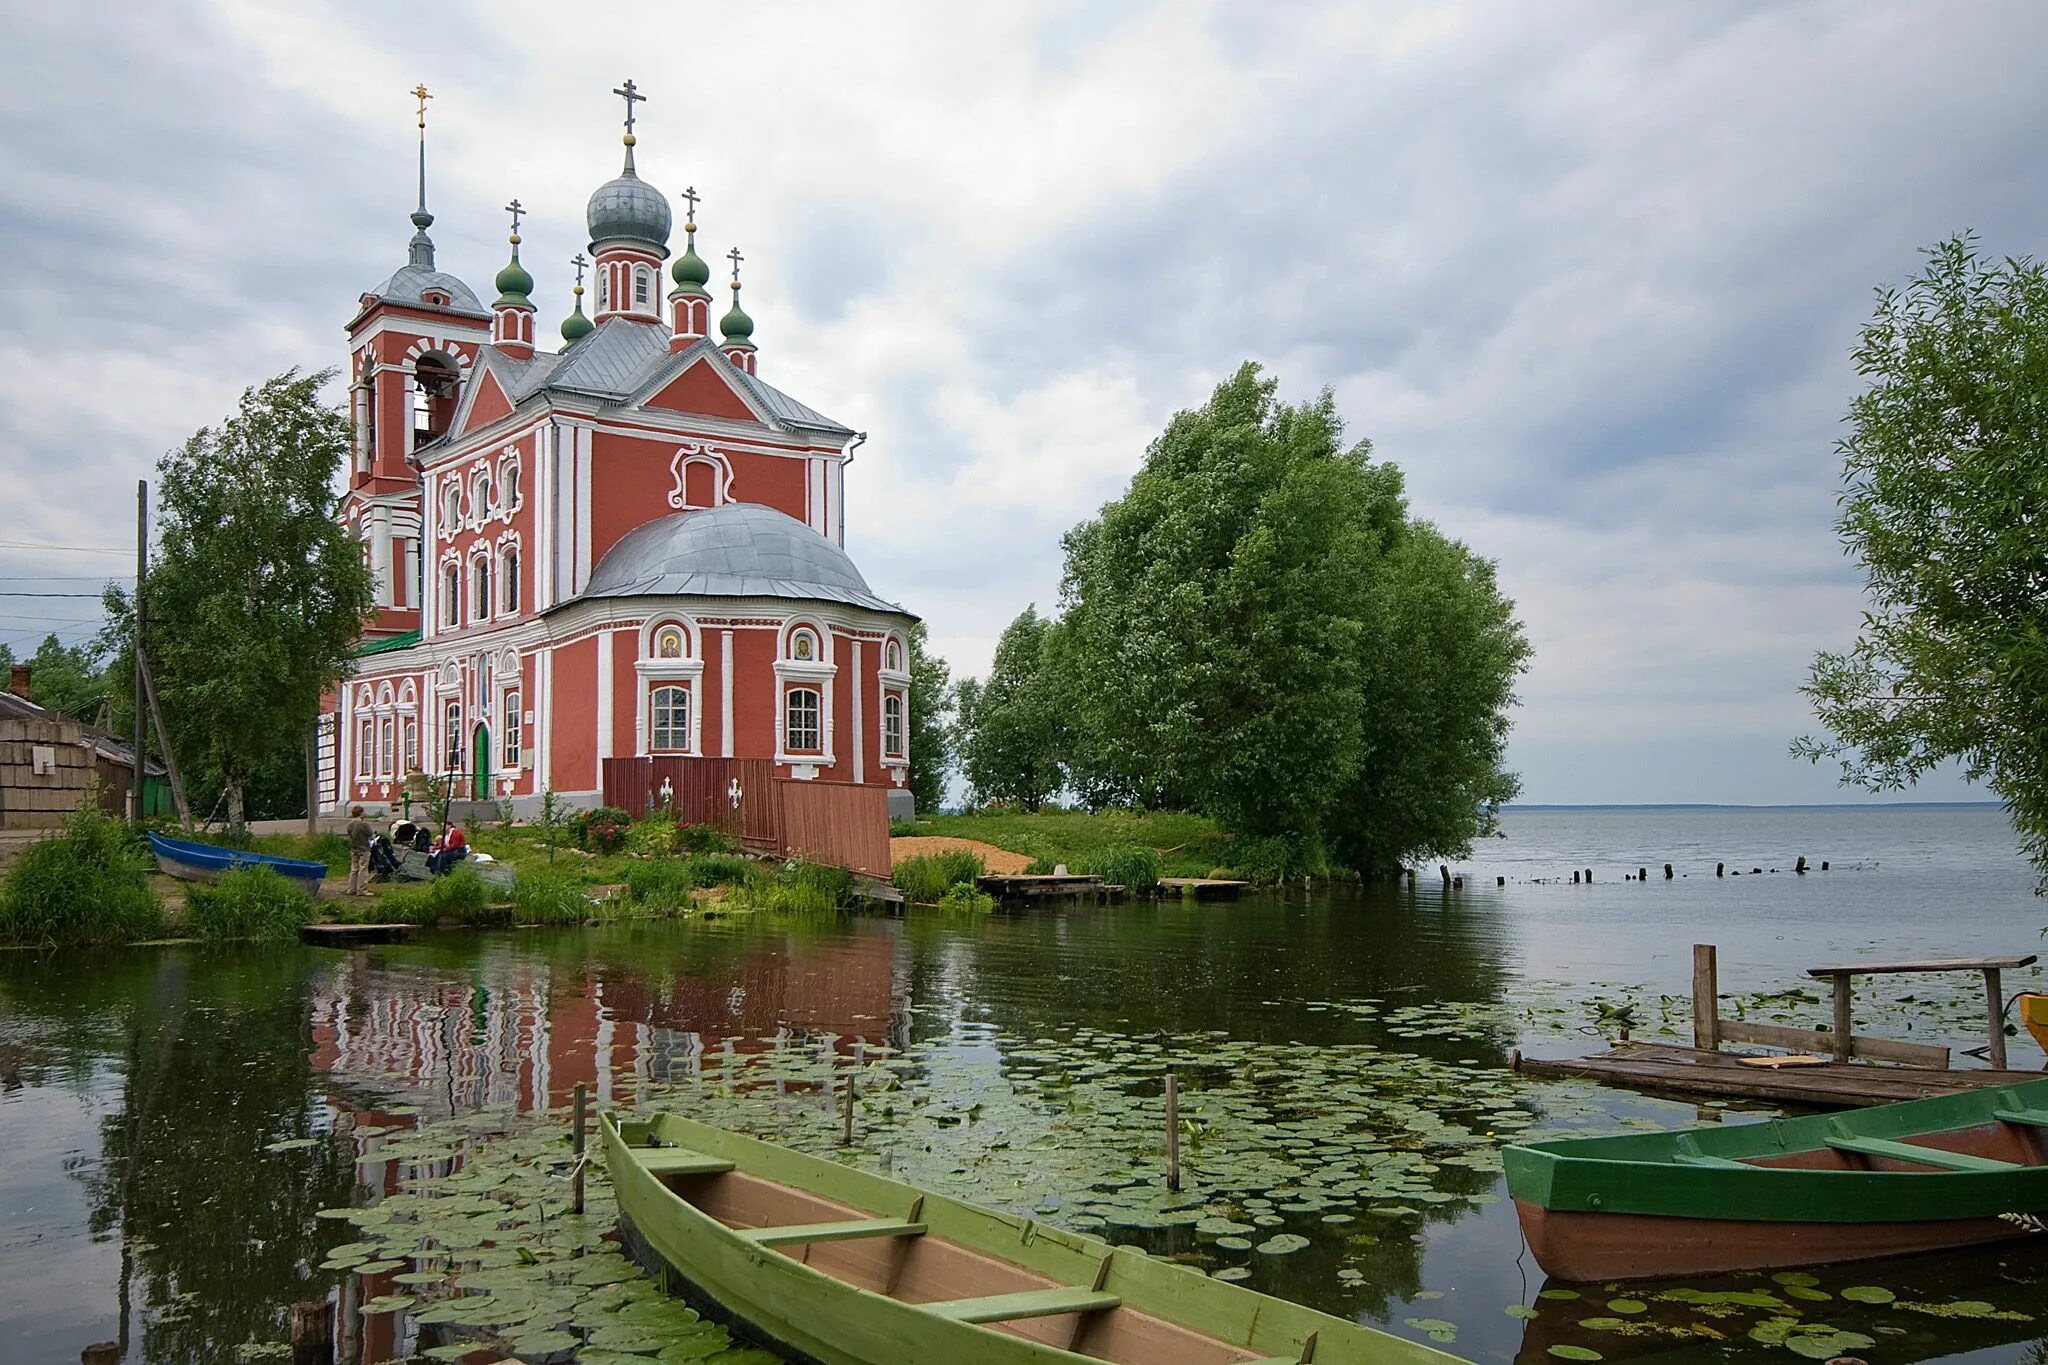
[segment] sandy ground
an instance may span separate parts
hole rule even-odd
[[[982,858],[987,872],[999,875],[1021,874],[1032,862],[1032,858],[978,841],[958,838],[921,836],[891,838],[891,863],[910,857],[962,850],[977,854]]]

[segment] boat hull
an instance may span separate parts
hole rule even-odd
[[[1454,1365],[1455,1356],[1218,1281],[1136,1251],[959,1201],[672,1116],[621,1126],[605,1114],[601,1137],[627,1237],[637,1254],[669,1269],[706,1313],[787,1354],[823,1365],[902,1365],[906,1362],[973,1362],[978,1365],[1074,1365],[1084,1359],[1166,1365],[1226,1365],[1299,1359],[1304,1342],[1315,1336],[1317,1365]],[[978,1325],[918,1305],[1041,1290],[1050,1285],[1117,1296],[1116,1306],[1084,1316],[1071,1312]],[[915,1222],[923,1234],[765,1247],[741,1231],[879,1218]],[[650,1132],[684,1149],[735,1163],[731,1172],[657,1177],[639,1162]]]
[[[2013,1238],[2024,1231],[2009,1215],[2048,1215],[2048,1079],[1855,1111],[1749,1125],[1714,1125],[1685,1132],[1574,1139],[1512,1146],[1503,1153],[1508,1183],[1528,1245],[1544,1271],[1563,1280],[1617,1280],[1774,1269],[1950,1250]]]
[[[1516,1206],[1524,1239],[1541,1268],[1554,1279],[1599,1282],[1766,1271],[1954,1250],[2032,1235],[2008,1222],[1987,1218],[1843,1224],[1767,1222],[1547,1210],[1518,1200]]]
[[[151,832],[147,838],[159,868],[168,875],[187,881],[215,882],[222,873],[240,867],[267,866],[310,891],[316,891],[329,872],[325,864],[273,856],[173,839]]]

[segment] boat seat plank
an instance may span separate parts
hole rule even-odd
[[[735,1169],[735,1163],[684,1148],[661,1148],[657,1149],[635,1149],[634,1160],[652,1175],[715,1174],[728,1172]]]
[[[770,1247],[885,1237],[910,1237],[923,1235],[928,1227],[925,1223],[886,1219],[873,1219],[740,1229],[740,1236],[758,1245]]]
[[[1078,1287],[1054,1287],[981,1297],[940,1301],[913,1305],[937,1316],[964,1323],[986,1323],[1038,1317],[1102,1311],[1119,1307],[1122,1301],[1119,1295]]]
[[[2048,1127],[2048,1110],[2029,1109],[2001,1109],[1994,1111],[1994,1117],[1997,1121],[2010,1124],[2038,1127]]]
[[[2023,1169],[2019,1164],[1883,1139],[1849,1136],[1831,1136],[1826,1139],[1827,1146],[1837,1150],[1917,1163],[1957,1172],[2001,1172]]]
[[[1674,1162],[1679,1165],[1720,1169],[1757,1170],[1761,1168],[1736,1160],[1699,1153],[1678,1152],[1673,1155]]]

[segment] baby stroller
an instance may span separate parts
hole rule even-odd
[[[371,874],[378,880],[389,881],[398,875],[401,865],[400,857],[388,839],[378,834],[373,834],[370,841],[369,860]]]

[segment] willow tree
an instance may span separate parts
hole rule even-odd
[[[146,648],[167,728],[180,756],[219,771],[230,830],[245,828],[244,787],[254,773],[301,753],[324,693],[347,673],[361,628],[374,602],[373,584],[358,545],[336,521],[333,485],[349,449],[347,421],[318,398],[332,371],[303,374],[294,369],[244,391],[235,413],[216,426],[203,428],[159,461],[157,547],[145,585]],[[115,639],[122,642],[132,625],[130,603],[116,591],[108,595]]]
[[[1868,386],[1849,408],[1837,529],[1846,551],[1864,567],[1868,605],[1858,639],[1847,650],[1818,653],[1805,688],[1828,735],[1795,741],[1795,754],[1840,762],[1843,782],[1876,791],[1904,789],[1940,765],[1954,763],[2001,798],[2048,891],[2048,457],[2048,272],[2030,259],[1985,260],[1972,236],[1962,234],[1928,249],[1923,270],[1902,289],[1883,289],[1851,355]]]

